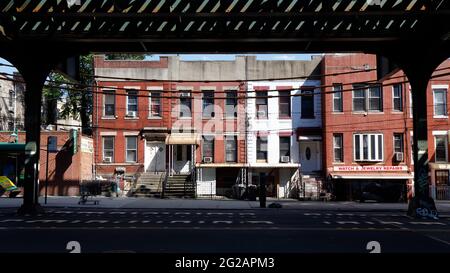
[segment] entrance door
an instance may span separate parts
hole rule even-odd
[[[145,171],[148,172],[164,172],[165,170],[166,160],[165,143],[161,142],[146,142],[145,155]]]
[[[301,141],[300,144],[300,160],[302,173],[309,173],[320,170],[320,142],[316,141]]]
[[[174,156],[173,155],[174,161],[174,165],[173,170],[174,168],[175,173],[184,174],[189,174],[191,169],[192,148],[191,145],[174,145],[174,152],[173,150]]]

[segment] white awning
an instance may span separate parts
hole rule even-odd
[[[199,145],[200,143],[199,135],[198,134],[188,133],[183,133],[179,134],[171,134],[167,136],[165,143],[168,145]]]
[[[412,179],[415,177],[411,174],[405,173],[382,172],[368,172],[364,173],[358,172],[360,173],[344,172],[334,172],[330,174],[333,179],[384,179],[382,180],[391,179],[398,179],[403,180],[408,179]]]

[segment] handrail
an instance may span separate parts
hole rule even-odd
[[[166,170],[164,179],[161,193],[161,199],[165,198],[164,197],[167,184],[169,173],[169,171],[167,167]]]

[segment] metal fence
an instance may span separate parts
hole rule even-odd
[[[436,200],[450,200],[450,186],[445,186],[430,186],[430,193],[432,198]]]

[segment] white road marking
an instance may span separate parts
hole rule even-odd
[[[175,215],[189,215],[192,213],[188,212],[176,212]]]
[[[386,221],[378,220],[380,224],[384,224],[397,225],[403,225],[403,223],[394,221]]]
[[[151,221],[145,220],[143,221],[141,222],[143,223],[149,223]]]
[[[86,221],[86,223],[106,223],[109,221],[107,220],[88,220],[90,221]]]
[[[132,220],[128,221],[128,223],[137,223],[139,221],[135,220]]]
[[[213,224],[225,223],[226,224],[232,224],[233,221],[213,221]]]
[[[211,213],[213,212],[209,213],[206,214],[208,215],[233,215],[233,213],[231,213],[217,212]]]
[[[0,221],[1,223],[12,222],[21,222],[25,220],[23,219],[8,219]]]
[[[419,225],[446,225],[446,224],[439,222],[410,222],[410,224]]]
[[[332,224],[328,221],[323,221],[324,224]]]
[[[197,223],[202,224],[206,223],[204,222],[206,221],[200,221]]]
[[[273,222],[269,221],[247,221],[248,223],[253,224],[274,224]]]
[[[305,216],[319,216],[322,214],[318,213],[304,213]]]
[[[239,213],[239,215],[255,215],[255,213]]]
[[[123,215],[127,213],[125,212],[110,212],[110,214],[119,214]]]
[[[173,221],[169,222],[172,224],[177,223],[181,223],[188,224],[192,222],[188,220],[179,221],[181,220],[175,220],[177,221]]]
[[[425,235],[428,237],[432,239],[443,243],[450,246],[450,242],[448,242],[444,240],[440,239],[430,235]]]
[[[372,225],[375,223],[369,221],[365,221],[365,223]]]
[[[337,221],[338,224],[359,224],[359,222],[355,221]]]
[[[25,222],[30,223],[36,223],[40,222],[45,223],[63,223],[68,221],[66,220],[30,220]]]
[[[82,221],[78,220],[74,220],[69,223],[75,224],[73,223],[79,223]]]

